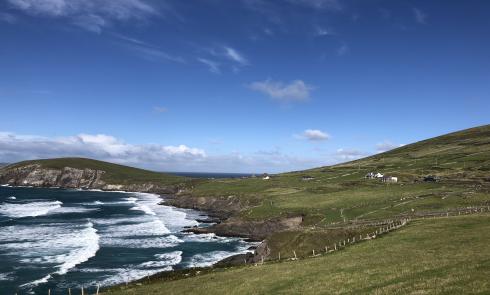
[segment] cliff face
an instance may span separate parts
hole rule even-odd
[[[88,169],[89,168],[81,169],[66,167],[58,169],[45,168],[38,164],[33,164],[12,168],[6,167],[0,171],[0,184],[7,184],[15,186],[53,187],[90,189],[113,190],[135,191],[144,192],[167,193],[175,193],[175,187],[163,186],[151,183],[135,184],[121,184],[107,183],[102,179],[106,172],[102,170]]]

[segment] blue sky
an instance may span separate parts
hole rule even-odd
[[[0,7],[0,163],[26,159],[65,156],[85,156],[164,171],[277,172],[327,165],[357,158],[444,133],[490,123],[490,3],[485,1],[237,0],[154,1],[149,0],[2,0]]]

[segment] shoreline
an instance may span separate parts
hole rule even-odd
[[[160,199],[157,205],[165,206],[177,209],[188,209],[196,211],[202,219],[192,218],[200,224],[189,228],[183,228],[178,231],[181,233],[192,233],[197,235],[214,234],[218,237],[223,237],[238,238],[248,243],[259,242],[264,241],[252,239],[239,235],[220,235],[212,231],[208,230],[212,225],[219,224],[227,219],[226,214],[220,214],[214,211],[208,211],[197,208],[180,207],[173,204],[168,204],[167,201],[177,196],[166,194],[156,192],[140,191],[115,190],[93,189],[52,186],[37,186],[1,184],[0,187],[13,188],[34,188],[57,189],[100,192],[113,192],[129,194],[151,194]],[[256,255],[255,251],[261,245],[255,245],[251,244],[247,249],[245,253],[237,253],[218,260],[209,266],[203,267],[189,267],[159,272],[149,276],[148,278],[155,277],[163,277],[174,278],[182,276],[187,273],[200,272],[207,270],[210,271],[213,269],[220,268],[232,265],[244,264],[244,257],[247,262]],[[109,288],[113,288],[124,285],[125,283],[117,284],[103,287],[104,289]],[[144,278],[128,281],[128,283],[136,283],[146,278]],[[210,224],[210,226],[202,226],[202,224]]]

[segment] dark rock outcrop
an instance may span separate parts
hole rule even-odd
[[[185,230],[187,232],[192,232],[197,234],[210,233],[215,233],[216,235],[223,236],[242,237],[257,241],[262,241],[273,233],[281,231],[299,228],[303,220],[301,216],[296,217],[278,218],[260,221],[255,221],[245,220],[238,218],[230,218],[218,224],[213,225],[209,227],[201,228],[198,227]]]

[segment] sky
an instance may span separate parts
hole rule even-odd
[[[0,0],[0,163],[29,159],[76,156],[93,158],[161,171],[230,172],[272,173],[317,167],[356,159],[450,132],[490,123],[490,2],[485,0],[459,1],[355,0],[198,0]]]

